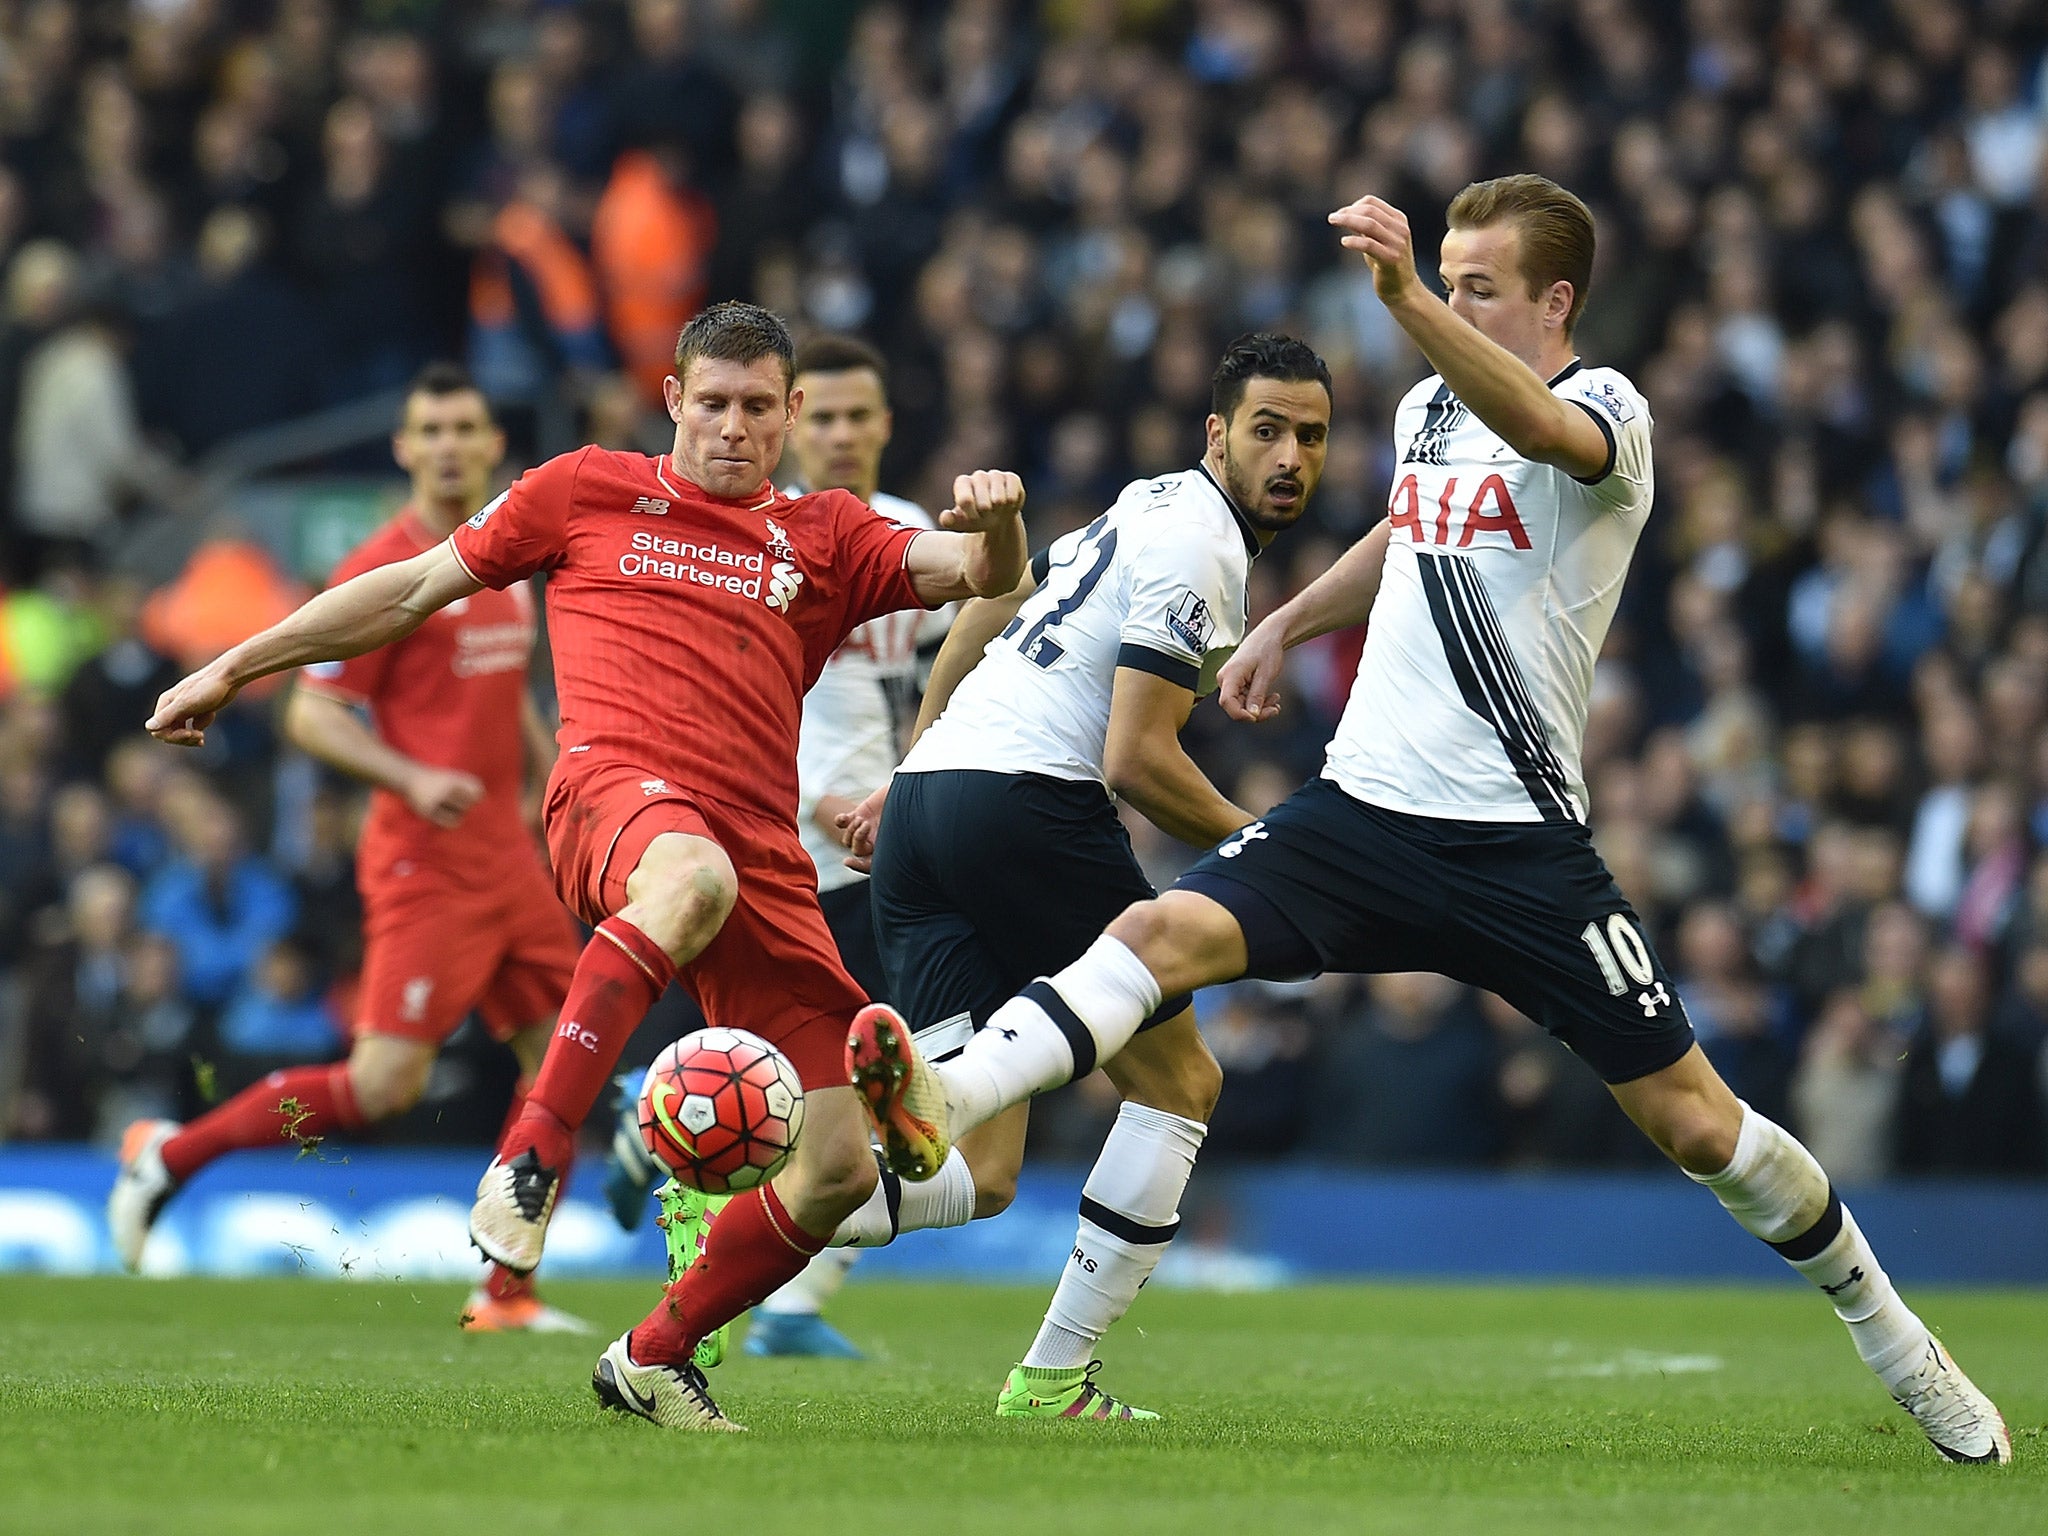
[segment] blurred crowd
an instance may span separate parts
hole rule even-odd
[[[1093,516],[1125,480],[1194,461],[1215,355],[1246,328],[1307,335],[1333,365],[1338,405],[1325,481],[1307,520],[1256,567],[1254,609],[1283,600],[1383,514],[1392,404],[1424,370],[1322,218],[1369,189],[1407,210],[1427,269],[1450,195],[1477,176],[1535,169],[1590,201],[1602,242],[1579,351],[1632,374],[1655,409],[1658,500],[1599,671],[1585,757],[1597,841],[1663,949],[1704,1047],[1747,1100],[1795,1127],[1842,1182],[1909,1173],[2041,1174],[2048,1145],[2048,11],[2023,0],[1147,0],[631,0],[627,3],[0,0],[0,485],[11,587],[0,601],[0,955],[19,1003],[0,1063],[0,1134],[103,1137],[140,1103],[181,1111],[275,1057],[337,1050],[353,937],[346,870],[354,798],[276,751],[263,699],[242,706],[213,762],[138,745],[130,728],[174,661],[113,569],[139,518],[205,516],[198,466],[236,435],[391,386],[429,355],[464,355],[504,407],[563,406],[582,441],[662,447],[655,391],[677,325],[709,296],[751,296],[807,328],[861,331],[888,355],[897,422],[884,487],[932,503],[959,469],[1002,464],[1024,473],[1040,540]],[[1589,1075],[1497,1001],[1430,977],[1225,988],[1202,1011],[1229,1078],[1212,1145],[1229,1153],[1444,1165],[1616,1163],[1649,1156]],[[1355,632],[1297,652],[1281,721],[1249,730],[1199,710],[1191,739],[1218,781],[1258,812],[1315,771],[1359,654]],[[1040,1119],[1047,1145],[1092,1154],[1101,1110],[1084,1090]],[[1188,855],[1137,828],[1142,855],[1164,880]]]

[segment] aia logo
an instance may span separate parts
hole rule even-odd
[[[637,498],[629,510],[633,513],[655,516],[667,516],[671,507],[671,502],[667,500],[643,495]]]
[[[1530,550],[1532,543],[1501,475],[1487,474],[1464,506],[1455,501],[1459,482],[1455,476],[1446,481],[1437,497],[1433,516],[1427,514],[1416,474],[1410,473],[1395,487],[1389,502],[1389,523],[1394,530],[1405,530],[1413,543],[1468,547],[1480,533],[1504,533],[1517,550]],[[1453,542],[1452,520],[1459,520],[1459,529]]]

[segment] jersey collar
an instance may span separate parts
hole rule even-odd
[[[1264,548],[1257,536],[1256,530],[1240,509],[1231,495],[1208,469],[1205,462],[1197,461],[1196,470],[1211,487],[1229,510],[1237,526],[1246,548],[1248,557],[1255,560]]]
[[[1553,389],[1559,384],[1569,379],[1585,367],[1582,359],[1575,358],[1569,363],[1554,377],[1547,382],[1546,388]]]
[[[764,511],[785,497],[770,477],[765,481],[760,492],[748,499],[724,497],[710,492],[684,476],[670,454],[664,453],[654,458],[653,465],[655,477],[678,501],[686,498],[678,486],[688,487],[696,496],[713,504],[751,511]]]

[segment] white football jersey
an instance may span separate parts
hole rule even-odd
[[[901,772],[967,769],[1100,781],[1116,671],[1124,666],[1153,672],[1203,695],[1215,690],[1217,673],[1242,639],[1247,623],[1246,577],[1259,547],[1255,535],[1205,468],[1130,483],[1102,517],[1056,541],[1034,559],[1037,588],[907,755]]]
[[[1485,822],[1583,821],[1587,812],[1580,753],[1595,666],[1652,501],[1651,418],[1646,400],[1622,373],[1574,363],[1550,383],[1554,393],[1586,411],[1610,442],[1609,472],[1589,482],[1519,456],[1432,375],[1406,394],[1395,415],[1391,536],[1357,677],[1328,753],[1324,776],[1361,801],[1418,815]]]
[[[918,648],[943,635],[954,612],[950,606],[935,611],[907,610],[881,616],[855,629],[829,659],[802,703],[797,756],[800,840],[817,867],[819,889],[826,892],[867,878],[845,866],[846,850],[812,822],[818,800],[830,794],[860,799],[890,779],[916,711]],[[914,502],[878,493],[870,503],[875,511],[904,526],[933,528],[936,521]]]

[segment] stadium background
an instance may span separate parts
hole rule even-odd
[[[1449,196],[1473,177],[1533,168],[1581,192],[1597,211],[1602,247],[1579,349],[1636,377],[1657,411],[1658,500],[1599,671],[1585,759],[1598,843],[1665,950],[1706,1050],[1746,1099],[1795,1128],[1842,1184],[1918,1176],[2039,1178],[2048,1160],[2048,375],[2048,18],[2025,1],[1751,2],[982,0],[842,6],[827,0],[635,0],[631,5],[13,0],[0,6],[0,476],[7,574],[0,635],[0,1139],[107,1145],[137,1113],[185,1114],[282,1062],[338,1056],[357,944],[350,853],[361,797],[278,746],[274,692],[245,699],[199,757],[149,745],[135,727],[170,678],[283,610],[397,499],[384,440],[403,380],[429,357],[465,357],[514,429],[514,469],[585,440],[660,449],[668,438],[653,392],[677,325],[708,297],[751,296],[808,329],[857,329],[888,354],[897,421],[883,486],[935,505],[955,470],[996,464],[1025,475],[1035,544],[1095,514],[1127,477],[1185,467],[1198,453],[1209,371],[1224,340],[1250,327],[1307,335],[1338,379],[1329,470],[1307,520],[1256,567],[1253,607],[1269,610],[1383,515],[1391,405],[1425,369],[1322,223],[1330,206],[1375,189],[1410,213],[1426,270]],[[1192,1199],[1271,1158],[1410,1169],[1616,1169],[1653,1160],[1589,1073],[1498,1002],[1431,978],[1228,988],[1204,1000],[1203,1027],[1230,1076]],[[1282,722],[1250,731],[1198,710],[1190,739],[1216,780],[1256,812],[1315,770],[1359,652],[1353,633],[1296,652]],[[464,1037],[389,1142],[484,1143],[496,1127],[510,1061]],[[1110,1104],[1085,1084],[1036,1116],[1036,1148],[1056,1160],[1092,1156]],[[1191,855],[1134,824],[1142,855],[1162,880]]]

